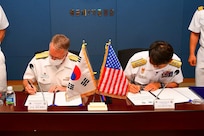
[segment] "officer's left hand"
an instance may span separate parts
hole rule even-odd
[[[154,82],[156,83],[150,83],[143,88],[145,91],[154,91],[160,88],[161,84],[160,86],[160,83]]]
[[[56,86],[51,86],[48,92],[55,92],[62,91],[66,91],[66,87],[55,85]]]

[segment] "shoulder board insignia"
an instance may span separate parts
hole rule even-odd
[[[130,62],[132,63],[131,64],[133,68],[141,66],[146,64],[147,62],[147,60],[143,58],[140,59],[135,61]]]
[[[178,60],[173,59],[169,64],[178,68],[180,68],[182,64],[182,62]]]
[[[204,9],[204,6],[199,6],[198,9],[198,11],[200,11]]]
[[[37,53],[35,54],[35,58],[38,59],[43,59],[48,57],[49,56],[49,52],[47,51],[43,51],[45,52]]]
[[[79,56],[75,55],[69,55],[68,58],[73,61],[77,62],[79,60]]]

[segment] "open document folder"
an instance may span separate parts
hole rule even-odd
[[[47,100],[48,106],[56,105],[54,106],[78,106],[82,104],[82,101],[80,96],[75,98],[76,99],[70,100],[72,101],[67,102],[65,98],[65,92],[59,92],[53,93],[47,92],[43,92],[46,102]],[[37,93],[33,95],[29,95],[27,98],[26,103],[25,101],[25,106],[28,106],[30,100],[31,101],[42,101],[43,99],[42,93],[41,92],[37,92]]]
[[[128,92],[127,96],[130,101],[135,105],[153,105],[157,95],[159,94],[158,98],[161,99],[173,99],[175,103],[190,102],[195,99],[200,99],[200,97],[190,89],[187,87],[180,87],[178,88],[165,88],[161,93],[159,92],[163,89],[159,89],[155,91],[152,91],[152,95],[150,92],[146,91],[141,91],[141,93],[138,93],[134,94],[130,92]]]

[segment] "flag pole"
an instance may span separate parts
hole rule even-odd
[[[112,104],[112,98],[108,96],[104,96],[106,100],[105,101],[106,104]],[[111,41],[112,43],[111,39],[109,39],[108,44],[108,46],[111,45]]]
[[[105,49],[105,53],[104,57],[105,55],[104,60],[102,64],[102,66],[100,72],[100,74],[103,73],[103,67],[105,67],[105,65],[107,58],[108,51],[109,47],[111,44],[111,39],[109,39],[107,43],[106,41]],[[107,104],[111,104],[112,102],[111,98],[107,96],[102,95],[100,91],[98,89],[98,93],[101,97],[100,98],[101,101],[103,101]],[[100,83],[101,81],[101,76],[100,76],[98,84],[102,84]],[[101,100],[102,99],[103,97],[103,100]]]
[[[95,79],[95,76],[93,75],[95,75],[93,71],[92,67],[89,60],[89,57],[86,46],[87,46],[87,44],[83,38],[82,43],[82,52],[84,56],[84,58],[88,65],[89,71],[90,71],[92,80],[95,86],[97,86]],[[95,101],[95,96],[96,92],[95,91],[93,98],[92,102],[94,99]]]

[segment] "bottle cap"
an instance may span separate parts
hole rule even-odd
[[[8,86],[7,89],[8,90],[13,90],[13,87],[12,86]]]

